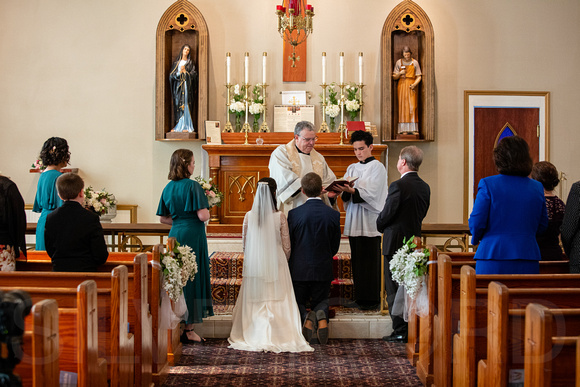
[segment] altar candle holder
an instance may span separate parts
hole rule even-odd
[[[231,103],[230,96],[231,88],[232,84],[228,83],[224,86],[226,86],[226,123],[224,128],[223,131],[224,132],[230,133],[234,131],[234,130],[229,118],[230,112],[230,107]]]
[[[265,132],[269,133],[270,131],[268,125],[266,121],[266,113],[267,109],[266,96],[266,89],[268,85],[264,83],[261,85],[261,89],[263,104],[264,111],[263,112],[263,121],[260,126],[259,132]]]
[[[248,122],[248,108],[249,100],[248,89],[250,85],[249,83],[244,83],[245,89],[245,98],[244,96],[245,102],[245,121],[242,127],[242,130],[245,134],[245,140],[244,145],[248,145],[248,134],[251,130],[251,128]]]
[[[326,98],[326,89],[328,85],[327,84],[323,82],[320,86],[322,87],[322,119],[320,127],[318,131],[320,133],[327,133],[329,132],[329,128],[326,122],[326,105],[327,107]]]
[[[340,88],[340,96],[341,116],[341,120],[338,129],[339,134],[340,132],[340,145],[344,145],[343,138],[344,135],[345,137],[347,132],[346,128],[346,124],[344,120],[345,96],[344,91],[346,84],[342,83],[338,85]]]
[[[363,109],[364,105],[363,96],[363,87],[366,86],[362,83],[359,83],[358,85],[359,89],[359,93],[360,109],[360,121],[363,121]]]

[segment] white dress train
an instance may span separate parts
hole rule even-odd
[[[272,282],[254,281],[244,278],[241,287],[233,312],[233,319],[232,328],[229,339],[230,348],[248,351],[295,352],[314,351],[302,335],[301,319],[296,302],[287,260],[290,254],[290,242],[286,217],[282,212],[271,212],[275,230],[279,230],[276,234],[277,255],[271,258],[277,260],[277,280]],[[246,245],[250,212],[244,217],[243,234],[244,251],[247,252]],[[274,299],[254,300],[255,291],[265,294],[275,294]],[[244,266],[245,271],[247,257],[245,257]]]

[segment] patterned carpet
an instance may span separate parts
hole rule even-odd
[[[181,386],[185,385],[200,386],[380,386],[422,386],[413,367],[406,358],[403,344],[386,343],[381,340],[343,340],[331,339],[326,346],[314,345],[315,351],[308,353],[285,353],[277,354],[239,351],[227,348],[227,340],[221,339],[210,340],[204,345],[185,345],[179,364],[172,368],[164,386]]]

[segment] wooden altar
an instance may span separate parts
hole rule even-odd
[[[222,140],[225,144],[206,144],[202,146],[209,156],[209,164],[210,176],[224,194],[222,205],[212,209],[210,222],[208,226],[208,233],[241,233],[241,227],[246,212],[251,209],[257,182],[261,178],[269,176],[268,164],[272,151],[278,146],[292,140],[294,133],[248,133],[248,144],[244,144],[246,136],[242,133],[222,133]],[[340,145],[340,138],[338,133],[317,133],[319,140],[314,148],[324,156],[329,166],[337,177],[342,177],[349,165],[358,161],[348,140],[344,141],[344,145]],[[372,153],[374,157],[382,161],[382,154],[387,149],[387,145],[374,144]],[[344,225],[344,211],[339,199],[339,206],[342,212],[341,221]],[[264,141],[263,145],[256,145],[256,140],[259,136]]]

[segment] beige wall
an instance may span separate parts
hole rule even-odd
[[[70,142],[72,162],[88,184],[112,191],[121,203],[139,204],[139,222],[153,222],[160,193],[166,183],[169,157],[179,147],[191,148],[199,160],[201,142],[154,142],[155,92],[155,34],[158,20],[173,2],[165,0],[76,0],[26,1],[2,0],[0,6],[0,171],[14,179],[28,204],[33,202],[38,175],[28,173],[28,168],[37,155],[43,142],[50,136],[63,136]],[[518,90],[547,91],[551,93],[550,126],[550,160],[568,175],[565,194],[573,181],[580,180],[577,126],[580,110],[575,105],[580,99],[576,70],[580,67],[580,3],[576,0],[524,0],[500,1],[416,1],[430,17],[435,32],[436,90],[436,142],[421,145],[427,156],[420,173],[432,187],[432,203],[426,222],[461,222],[463,218],[463,90]],[[312,1],[316,12],[313,35],[308,39],[307,83],[282,83],[282,42],[276,31],[274,9],[277,2],[225,0],[198,0],[191,2],[203,13],[210,32],[209,119],[225,121],[225,52],[232,52],[234,81],[241,81],[243,54],[247,50],[251,56],[250,82],[261,82],[261,52],[268,51],[269,106],[278,101],[280,90],[309,90],[313,96],[312,103],[319,104],[320,52],[327,51],[329,66],[326,79],[338,81],[338,52],[346,52],[346,81],[358,80],[357,52],[365,52],[365,119],[378,124],[380,112],[380,37],[384,22],[397,1],[373,0]],[[402,145],[390,143],[390,181],[398,177],[394,161]]]

